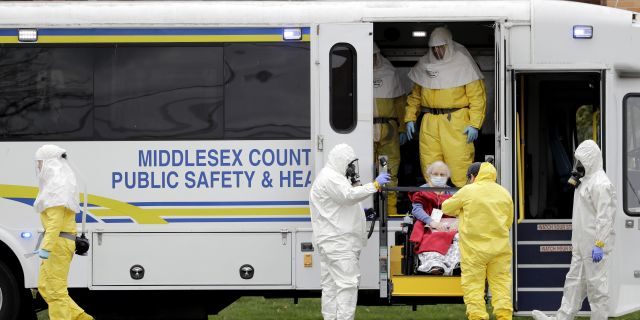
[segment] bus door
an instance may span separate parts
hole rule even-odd
[[[526,314],[535,309],[550,312],[556,311],[560,306],[565,277],[570,265],[573,195],[573,189],[568,183],[574,160],[572,155],[580,142],[589,139],[596,141],[607,155],[607,148],[603,148],[605,138],[602,124],[605,117],[603,110],[605,73],[603,69],[582,69],[544,70],[531,66],[527,68],[512,68],[511,94],[513,109],[509,117],[512,122],[509,138],[514,140],[513,148],[512,191],[515,199],[517,224],[514,229],[514,307],[517,312]],[[588,304],[585,300],[581,311],[589,311]],[[605,162],[605,169],[610,167]]]
[[[609,133],[614,137],[607,139],[607,144],[611,150],[606,157],[607,168],[621,168],[612,173],[607,171],[609,177],[619,177],[618,172],[622,173],[620,181],[614,181],[618,199],[618,209],[614,227],[616,234],[612,265],[609,270],[617,270],[610,273],[610,316],[620,316],[640,309],[640,255],[633,253],[637,251],[637,245],[640,241],[640,67],[633,70],[624,70],[616,66],[616,72],[607,80],[612,84],[612,104],[616,107],[608,109],[611,116],[607,118],[606,127]]]
[[[328,155],[334,146],[343,143],[350,145],[355,151],[358,161],[360,179],[363,183],[373,181],[374,166],[373,155],[373,137],[372,133],[373,117],[372,71],[373,23],[334,23],[312,25],[312,43],[317,45],[312,50],[312,86],[313,104],[317,106],[312,122],[315,129],[315,172],[318,173],[326,163]],[[378,236],[374,234],[361,254],[361,276],[360,289],[378,289]],[[361,204],[366,208],[373,208],[373,200],[369,198]]]
[[[326,164],[328,154],[336,144],[347,143],[354,149],[359,160],[360,177],[361,181],[369,181],[373,180],[372,143],[372,62],[373,27],[371,23],[354,23],[352,24],[320,24],[315,26],[315,41],[317,45],[314,56],[315,70],[318,81],[317,89],[319,105],[316,124],[316,173]]]

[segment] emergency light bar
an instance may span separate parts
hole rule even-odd
[[[286,40],[301,40],[302,38],[302,30],[299,28],[288,28],[283,30],[283,39]]]
[[[36,42],[38,38],[37,30],[35,29],[20,29],[18,33],[18,40],[21,42]]]
[[[593,26],[583,25],[574,25],[573,28],[573,38],[576,39],[591,39],[593,36]]]

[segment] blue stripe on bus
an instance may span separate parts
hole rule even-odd
[[[284,28],[176,28],[174,29],[38,29],[38,35],[47,36],[102,36],[121,35],[125,36],[146,35],[278,35],[282,34]],[[308,28],[301,28],[303,34],[308,35],[311,30]],[[17,30],[4,30],[14,32],[6,35],[17,35]]]
[[[150,206],[308,206],[310,201],[212,201],[210,202],[131,202],[128,204],[141,207]]]
[[[134,223],[134,221],[130,219],[126,218],[103,218],[102,221],[106,223]]]
[[[96,223],[98,222],[95,218],[88,214],[86,217],[86,222],[89,223]],[[82,223],[82,213],[80,212],[81,213],[76,213],[75,219],[76,221],[76,223]]]
[[[18,30],[16,29],[0,29],[0,36],[17,36],[18,34]]]
[[[312,220],[307,217],[283,217],[269,218],[261,217],[259,218],[164,218],[167,222],[172,223],[180,223],[203,222],[309,222]]]

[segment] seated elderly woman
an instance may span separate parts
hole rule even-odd
[[[414,246],[414,251],[418,256],[420,263],[416,271],[430,274],[441,275],[451,275],[459,270],[460,258],[457,231],[457,222],[455,218],[442,215],[441,206],[444,201],[453,195],[453,191],[420,191],[408,194],[413,206],[412,213],[416,220],[410,239]],[[449,167],[442,161],[436,161],[428,166],[427,173],[429,180],[424,186],[448,188],[446,183],[450,176]]]

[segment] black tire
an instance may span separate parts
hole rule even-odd
[[[24,296],[22,291],[13,272],[4,262],[0,261],[0,320],[14,320],[18,319],[21,304],[21,300]]]

